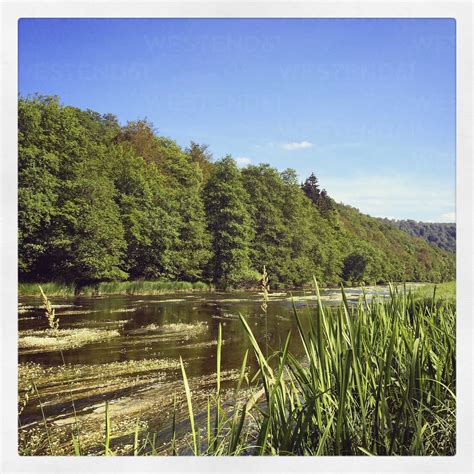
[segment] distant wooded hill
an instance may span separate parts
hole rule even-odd
[[[429,243],[441,249],[451,252],[456,252],[456,223],[438,223],[420,222],[412,220],[398,220],[382,219],[382,221],[387,222],[404,231],[416,237],[420,237]]]
[[[454,255],[399,230],[392,224],[363,214],[351,207],[336,203],[319,184],[314,174],[300,184],[293,169],[280,171],[267,164],[239,168],[230,155],[215,161],[205,145],[193,143],[183,150],[173,139],[161,136],[146,119],[120,125],[115,116],[62,105],[56,97],[37,96],[18,99],[18,182],[19,274],[22,281],[61,280],[87,283],[106,280],[127,279],[206,281],[223,288],[257,286],[264,264],[268,270],[271,288],[300,286],[309,282],[314,275],[321,283],[453,280],[455,273]]]

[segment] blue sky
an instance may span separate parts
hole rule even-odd
[[[455,21],[448,19],[360,20],[332,19],[21,19],[19,25],[19,94],[24,95],[37,93],[58,95],[63,103],[117,115],[121,122],[147,117],[160,132],[186,147],[191,140],[208,144],[216,159],[230,153],[241,164],[266,162],[279,169],[294,168],[302,179],[313,171],[332,197],[375,216],[445,222],[454,220],[455,194]]]

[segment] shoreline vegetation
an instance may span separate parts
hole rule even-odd
[[[203,282],[169,281],[151,281],[137,280],[135,281],[122,281],[102,282],[94,284],[79,286],[73,283],[49,282],[20,282],[18,286],[18,293],[19,297],[30,296],[42,296],[38,286],[41,286],[46,294],[51,297],[90,296],[121,295],[142,295],[140,296],[185,292],[207,292],[216,291],[213,285]]]
[[[40,285],[49,297],[95,296],[110,296],[114,295],[143,296],[163,295],[176,293],[211,292],[218,291],[214,285],[205,282],[161,281],[150,281],[139,280],[135,281],[120,281],[104,282],[80,287],[73,283],[49,282],[20,282],[18,286],[18,297],[41,297]],[[450,294],[456,282],[447,282],[436,284],[430,282],[406,282],[407,284],[415,283],[419,286],[418,291],[427,296],[431,296],[432,288],[436,285],[439,292]],[[258,291],[259,287],[253,288],[235,288],[234,292],[245,291]],[[287,291],[308,289],[310,286],[295,288],[281,288]],[[360,286],[358,282],[346,282],[343,286]],[[341,286],[328,284],[327,288],[338,288]],[[373,284],[373,286],[383,286],[383,283],[378,285]],[[404,283],[395,283],[400,286]],[[324,288],[325,284],[320,286]]]
[[[324,306],[315,280],[313,294],[318,307],[303,311],[293,308],[293,316],[297,322],[297,331],[270,352],[257,341],[247,320],[241,314],[240,321],[252,348],[244,354],[239,375],[235,377],[234,388],[227,391],[222,388],[226,367],[221,367],[225,331],[220,324],[216,342],[216,370],[212,388],[207,394],[207,405],[197,400],[196,381],[187,377],[187,363],[180,358],[181,384],[175,385],[169,425],[156,432],[146,427],[145,414],[136,418],[135,429],[122,432],[119,412],[114,409],[114,399],[107,399],[99,412],[106,422],[97,424],[94,432],[84,431],[77,416],[68,426],[52,423],[43,415],[43,430],[38,427],[34,438],[39,446],[20,445],[20,454],[83,455],[356,455],[364,456],[386,455],[450,456],[455,454],[456,436],[456,410],[455,332],[456,322],[455,282],[414,288],[390,285],[390,298],[366,298],[363,293],[356,305],[350,305],[343,288],[339,307]],[[31,380],[30,398],[22,402],[42,405],[40,392],[44,390],[39,380]],[[304,357],[295,357],[288,348],[290,339],[296,339],[303,349]],[[256,374],[248,373],[248,362],[252,359],[258,364]],[[46,317],[54,320],[54,313],[45,296]],[[26,441],[26,432],[20,431],[20,440]],[[74,396],[71,390],[71,404],[74,405]],[[64,385],[71,382],[65,377]]]

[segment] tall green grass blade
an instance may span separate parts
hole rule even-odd
[[[188,408],[189,418],[191,427],[193,443],[193,449],[194,455],[199,455],[197,440],[197,434],[195,426],[195,421],[194,416],[191,396],[191,392],[189,386],[183,361],[180,355],[180,363],[185,390]]]

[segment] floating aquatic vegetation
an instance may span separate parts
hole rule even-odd
[[[173,299],[166,299],[154,301],[150,301],[153,303],[171,303],[186,302],[187,300],[183,298],[175,298]]]
[[[118,313],[135,312],[138,308],[139,307],[135,307],[133,308],[125,308],[113,310],[110,310],[110,313]]]
[[[86,380],[90,379],[107,377],[128,376],[134,376],[140,373],[151,372],[162,370],[172,370],[179,369],[179,363],[176,359],[166,358],[147,359],[120,361],[102,364],[71,364],[55,366],[45,366],[41,364],[30,362],[18,364],[18,381],[20,390],[24,390],[28,384],[28,380],[34,380],[39,387],[52,384],[56,382],[62,383],[65,378],[69,380],[79,380],[82,384]]]
[[[225,320],[229,319],[233,319],[238,320],[239,318],[239,316],[235,314],[229,313],[224,313],[222,314],[216,315],[212,315],[212,318],[215,319]]]
[[[70,310],[59,313],[57,313],[57,316],[76,315],[89,314],[98,312],[102,311],[98,309],[91,310],[93,309],[86,310],[88,309],[81,309],[79,310]]]
[[[195,349],[209,347],[216,346],[217,344],[217,340],[211,340],[213,341],[209,341],[194,343],[186,346],[187,348],[191,348]],[[225,340],[223,340],[222,343],[223,346],[225,344]]]
[[[69,376],[72,381],[72,394],[76,401],[88,401],[77,406],[77,431],[81,444],[81,454],[103,454],[103,435],[105,427],[105,400],[109,400],[108,405],[111,422],[111,440],[121,440],[114,447],[114,454],[133,454],[133,438],[137,425],[137,419],[140,434],[148,432],[152,428],[169,430],[168,426],[173,413],[173,409],[176,393],[176,407],[179,412],[177,421],[182,423],[186,416],[185,400],[181,392],[182,384],[181,379],[166,375],[167,369],[174,370],[179,364],[175,359],[150,359],[149,360],[118,362],[101,365],[83,365],[60,367],[45,367],[38,364],[20,364],[19,370],[21,387],[27,390],[27,381],[35,376],[38,381],[38,390],[46,409],[55,403],[67,407],[68,397],[67,390],[60,391],[58,400],[58,389]],[[73,454],[73,447],[71,443],[71,431],[76,428],[75,417],[71,409],[66,409],[48,418],[48,426],[53,444],[49,445],[41,419],[23,424],[19,430],[19,449],[22,454],[29,455],[50,454],[51,447],[55,455],[64,455]],[[189,382],[196,407],[204,410],[212,389],[218,376],[214,373],[206,376],[190,377]],[[221,383],[232,383],[238,376],[238,370],[221,372]],[[234,394],[233,384],[231,389],[222,390],[223,403]],[[36,407],[39,399],[34,397],[29,399],[29,405]]]
[[[68,327],[71,328],[83,327],[90,328],[94,328],[98,329],[105,328],[109,329],[112,327],[116,327],[121,329],[124,325],[130,322],[130,319],[112,320],[105,320],[91,321],[87,319],[82,320],[76,320],[68,322]]]
[[[19,337],[18,344],[20,351],[25,353],[30,352],[45,352],[53,350],[78,348],[87,344],[101,342],[116,337],[120,335],[117,330],[110,330],[86,328],[80,329],[61,329],[55,330],[51,329],[41,330],[31,330],[21,331]]]
[[[170,323],[162,325],[158,325],[153,323],[146,326],[134,329],[128,330],[125,332],[129,335],[139,335],[153,333],[163,334],[178,333],[183,333],[187,336],[195,336],[202,333],[207,330],[207,323],[200,321],[192,324],[188,323]]]
[[[290,321],[291,319],[292,318],[282,316],[280,315],[275,315],[276,318],[280,320],[286,321]]]
[[[22,303],[18,303],[18,312],[31,311],[42,309],[44,309],[44,305],[40,304],[36,305],[27,305]],[[71,304],[53,304],[49,306],[52,308],[50,309],[76,308],[80,308],[80,306],[79,305]]]
[[[164,333],[173,333],[177,332],[181,333],[183,332],[187,334],[187,335],[191,335],[195,336],[204,332],[208,329],[207,323],[202,321],[190,324],[188,323],[170,323],[160,326],[159,330]]]

